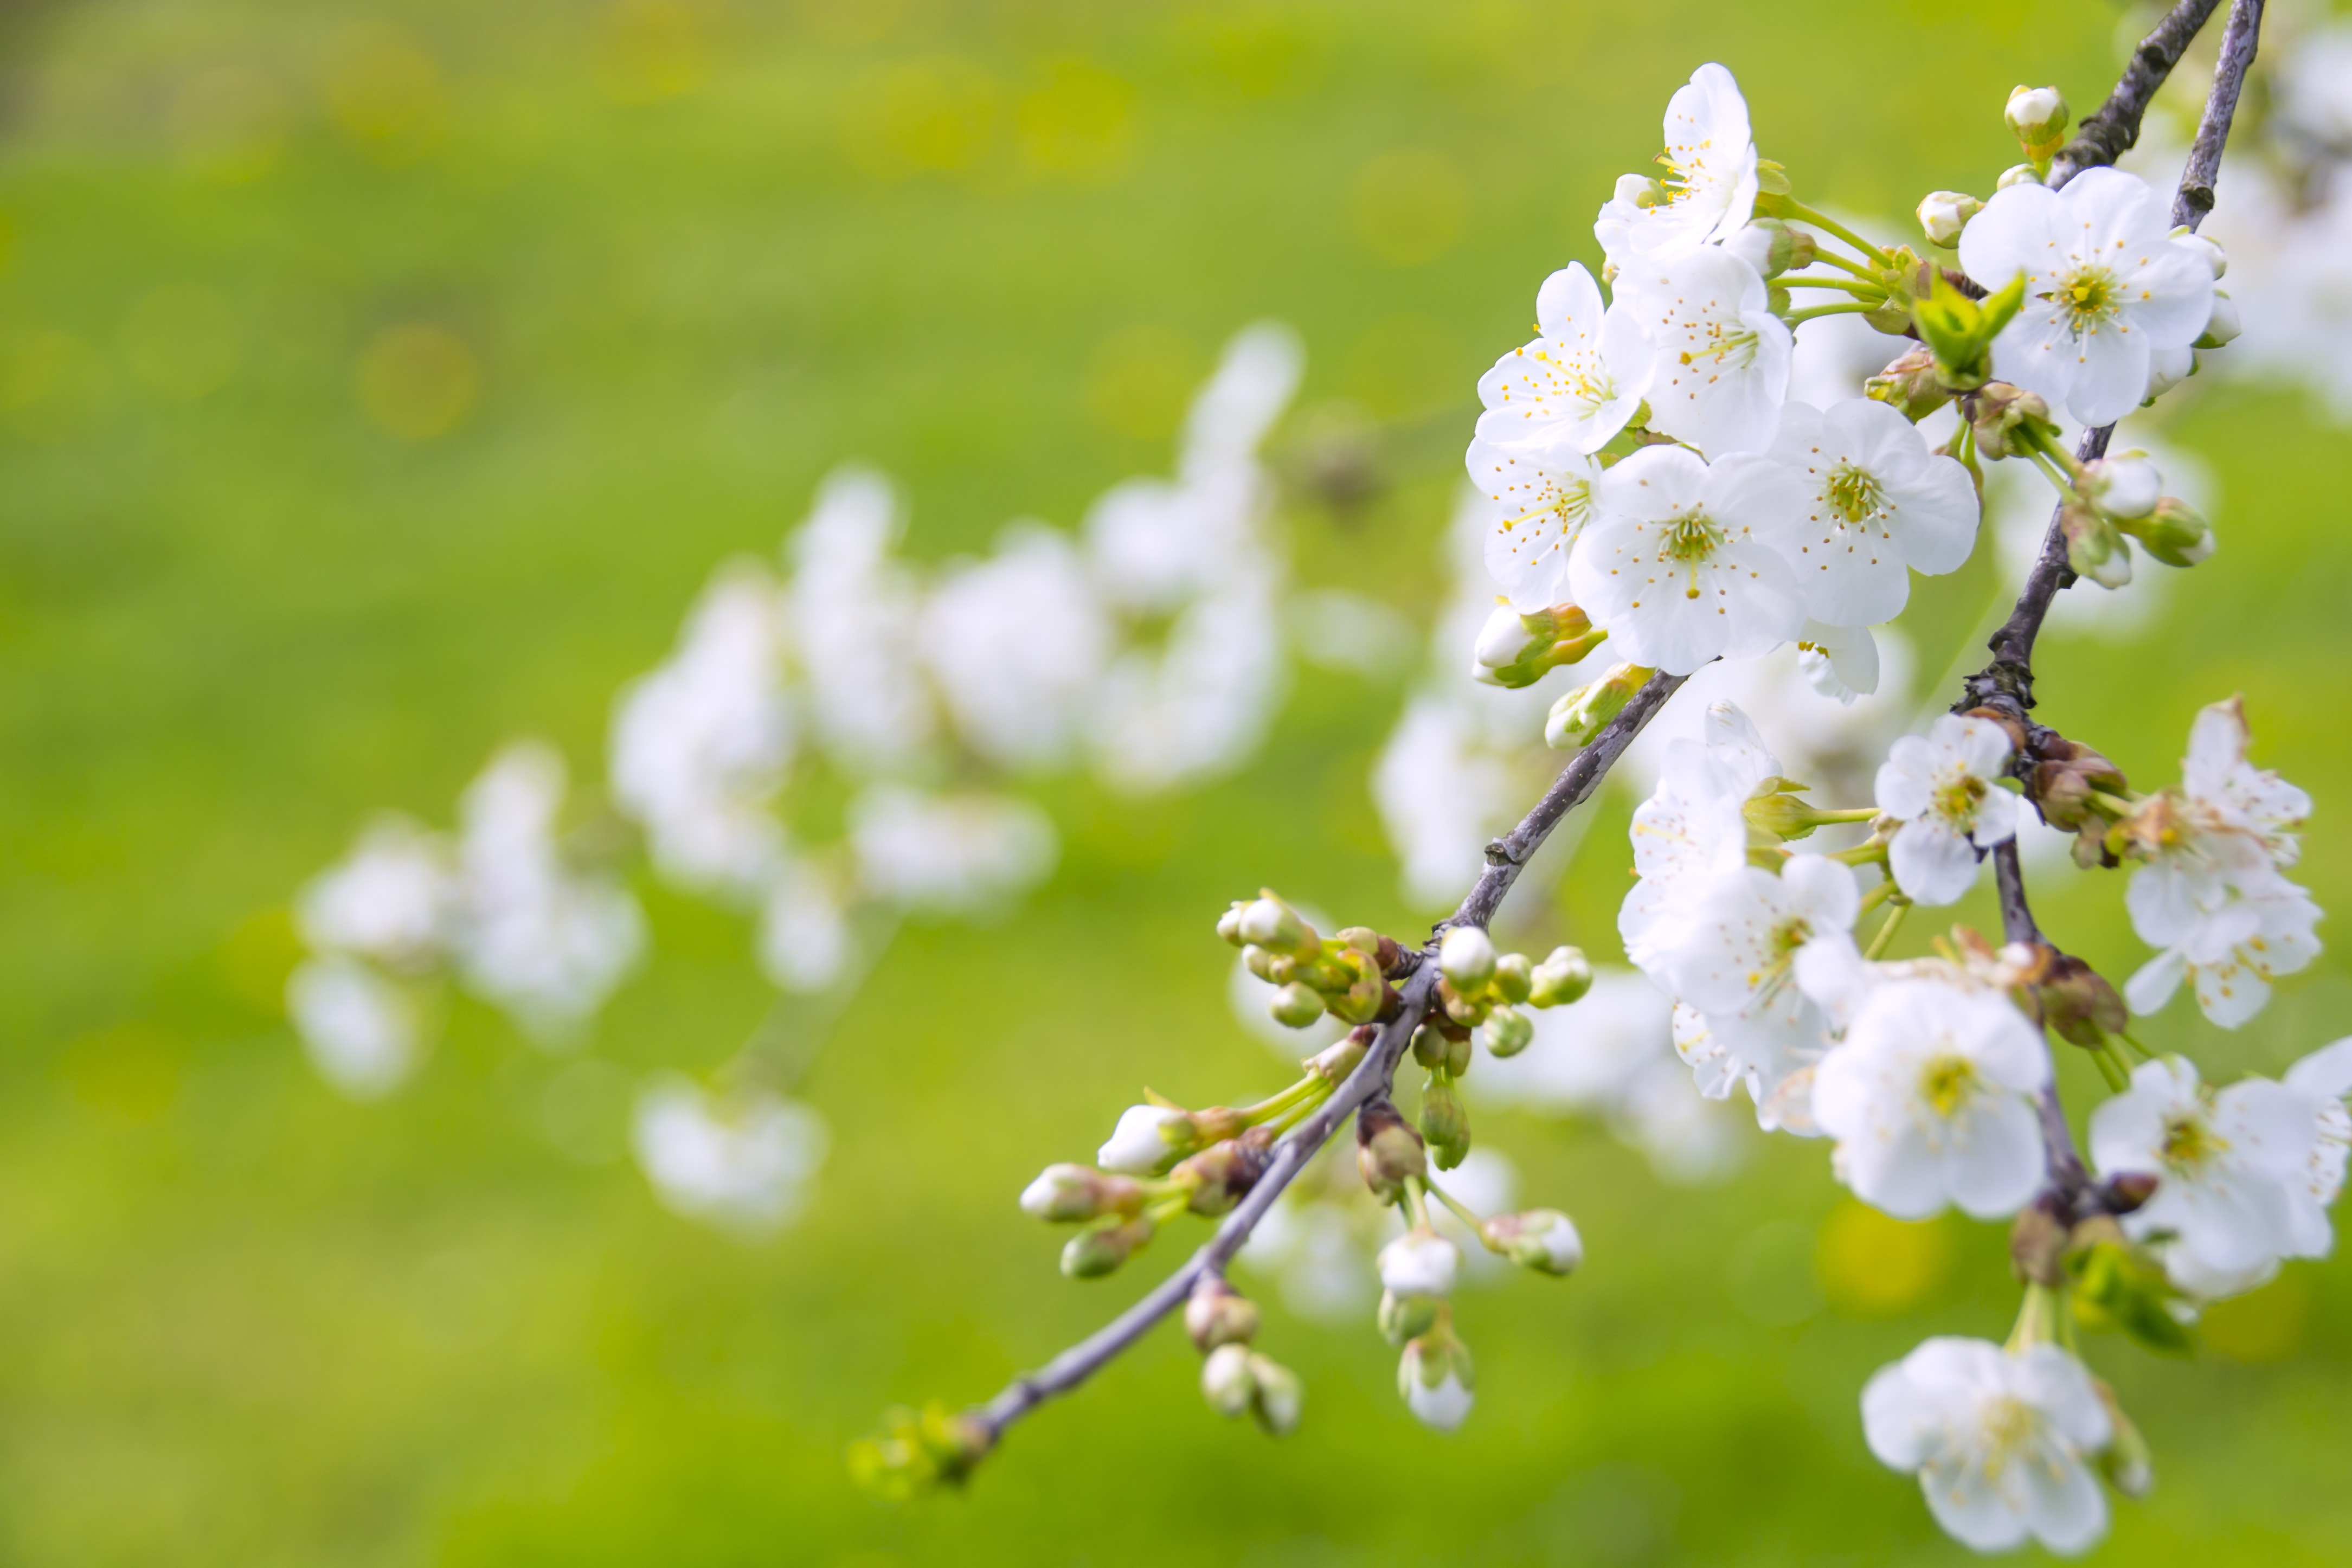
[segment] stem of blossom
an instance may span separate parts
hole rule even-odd
[[[1421,1186],[1465,1223],[1489,1250],[1499,1251],[1504,1250],[1486,1239],[1484,1218],[1452,1196],[1424,1176],[1421,1181]]]
[[[2142,1045],[2126,1030],[2117,1032],[2116,1037],[2123,1041],[2143,1062],[2156,1060],[2154,1054]]]
[[[2112,1092],[2122,1093],[2128,1086],[2128,1074],[2117,1058],[2111,1044],[2103,1041],[2099,1048],[2089,1053]]]
[[[1868,281],[1875,281],[1875,276],[1870,269],[1856,262],[1817,246],[1816,259],[1853,274],[1856,278]],[[1784,273],[1780,281],[1794,281],[1793,278]]]
[[[1403,1184],[1400,1194],[1399,1205],[1405,1213],[1409,1225],[1417,1229],[1430,1228],[1425,1201],[1420,1189],[1427,1185],[1425,1181],[1418,1184],[1409,1179]]]
[[[1272,1121],[1297,1106],[1303,1100],[1312,1100],[1318,1089],[1328,1089],[1328,1084],[1318,1077],[1308,1075],[1274,1095],[1243,1110],[1241,1115],[1245,1124],[1253,1126]]]
[[[1783,319],[1791,327],[1811,319],[1841,313],[1868,313],[1881,309],[1884,301],[1866,302],[1856,300],[1815,306],[1791,312]]]
[[[1832,810],[1815,810],[1809,807],[1807,820],[1814,826],[1868,822],[1880,816],[1880,808],[1874,805],[1867,807],[1843,808]]]
[[[1885,862],[1886,856],[1886,846],[1877,843],[1866,843],[1845,850],[1824,853],[1823,858],[1851,867]]]
[[[1829,217],[1785,195],[1775,199],[1774,204],[1779,215],[1813,225],[1853,246],[1865,257],[1885,267],[1894,266],[1893,259],[1885,251]]]
[[[2064,1314],[2061,1311],[2059,1292],[2049,1287],[2029,1281],[2016,1322],[2004,1348],[2012,1353],[2021,1352],[2034,1345],[2056,1342],[2062,1335]]]
[[[1883,301],[1886,297],[1885,289],[1867,282],[1850,280],[1845,279],[1816,278],[1783,274],[1772,280],[1785,287],[1795,288],[1803,287],[1841,289]]]
[[[1896,888],[1890,878],[1876,883],[1862,894],[1856,916],[1865,915],[1893,896]]]
[[[1904,900],[1893,905],[1864,955],[1868,961],[1877,962],[1891,945],[1894,936],[1901,926],[1909,909],[1913,906],[1911,900]]]

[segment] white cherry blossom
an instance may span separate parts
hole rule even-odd
[[[1861,1403],[1865,1436],[1874,1455],[1892,1468],[1917,1473],[1925,1499],[1938,1525],[1961,1543],[1982,1552],[2012,1549],[2031,1538],[2054,1552],[2079,1552],[2099,1539],[2107,1527],[2107,1504],[2088,1462],[2111,1441],[2114,1425],[2087,1373],[2074,1358],[2054,1345],[2038,1344],[2015,1353],[1982,1340],[1941,1336],[1926,1341],[1900,1362],[1879,1370],[1865,1387]]]
[[[1538,339],[1503,355],[1477,384],[1484,409],[1475,429],[1480,440],[1500,447],[1585,454],[1596,452],[1628,423],[1648,390],[1655,353],[1626,307],[1605,308],[1597,283],[1580,262],[1552,273],[1539,288],[1537,301]]]
[[[2031,1199],[2044,1174],[2045,1160],[2033,1099],[2050,1079],[2050,1059],[2040,1033],[2002,996],[1933,980],[1897,980],[1875,988],[1864,1002],[1843,1044],[1828,1055],[1814,1074],[1811,1109],[1821,1129],[1837,1141],[1833,1166],[1857,1196],[1899,1218],[1923,1218],[1953,1203],[1976,1218],[2011,1215]]]
[[[296,901],[295,922],[305,943],[319,951],[362,955],[394,968],[415,969],[431,964],[447,943],[457,896],[455,870],[446,843],[407,817],[392,815],[380,818],[366,830],[345,859],[315,877]]]
[[[1481,437],[1473,440],[1465,458],[1472,480],[1496,505],[1494,521],[1484,540],[1486,568],[1517,609],[1529,613],[1570,600],[1570,564],[1575,547],[1595,513],[1595,494],[1603,471],[1598,459],[1570,450],[1531,447],[1515,450]]]
[[[2147,392],[2154,353],[2187,347],[2204,331],[2213,303],[2213,273],[2200,255],[2170,241],[2168,207],[2143,180],[2119,170],[2095,167],[2080,173],[2061,190],[2024,182],[1997,192],[1959,237],[1958,257],[1969,276],[1990,290],[2000,290],[2021,273],[2026,279],[2023,308],[1994,342],[1994,370],[2000,377],[2037,393],[2085,425],[2111,424],[2137,407]]]
[[[2259,1279],[2281,1258],[2325,1256],[2333,1240],[2324,1206],[2342,1180],[2341,1153],[2330,1156],[2322,1145],[2328,1121],[2341,1127],[2342,1102],[2335,1101],[2336,1117],[2325,1116],[2318,1090],[2252,1077],[2216,1091],[2201,1084],[2195,1066],[2177,1057],[2140,1064],[2128,1089],[2095,1108],[2089,1125],[2089,1152],[2103,1177],[2135,1172],[2159,1178],[2154,1195],[2121,1221],[2129,1237],[2160,1241],[2177,1283],[2210,1285],[2217,1280]],[[2305,1086],[2336,1081],[2336,1063],[2330,1058],[2305,1070]]]
[[[1696,900],[1684,937],[1666,960],[1666,970],[1681,1000],[1706,1013],[1738,1013],[1777,998],[1801,998],[1794,979],[1794,963],[1809,943],[1849,934],[1859,911],[1860,892],[1852,868],[1817,854],[1792,856],[1777,875],[1751,865],[1740,865],[1718,876]]]
[[[805,1201],[806,1186],[825,1156],[829,1140],[825,1125],[813,1110],[769,1091],[750,1088],[724,1097],[712,1094],[681,1075],[667,1072],[651,1079],[637,1099],[633,1121],[633,1143],[638,1163],[665,1205],[685,1217],[704,1220],[752,1237],[772,1232],[796,1216]]]
[[[1619,929],[1628,958],[1668,991],[1667,957],[1682,941],[1691,911],[1717,878],[1745,865],[1747,831],[1741,807],[1749,795],[1781,770],[1748,718],[1729,702],[1708,707],[1699,740],[1679,739],[1668,746],[1654,791],[1635,811],[1630,835],[1637,879],[1620,910]]]
[[[1110,656],[1113,630],[1077,549],[1060,532],[1033,521],[1008,524],[989,560],[950,568],[933,593],[923,629],[925,657],[960,735],[982,757],[1003,767],[1031,769],[1065,760],[1083,727],[1095,687]]]
[[[1051,874],[1059,848],[1050,819],[1034,804],[1015,797],[978,795],[931,795],[898,784],[871,785],[850,803],[847,828],[863,889],[880,897],[912,908],[948,912],[972,912],[995,909]]]
[[[2272,979],[2305,969],[2322,949],[2315,929],[2323,912],[2302,889],[2276,878],[2265,889],[2249,895],[2231,889],[2218,907],[2195,912],[2177,925],[2135,919],[2142,939],[2161,944],[2161,951],[2127,981],[2123,994],[2133,1011],[2144,1015],[2159,1011],[2187,977],[2204,1016],[2223,1027],[2235,1028],[2251,1019],[2267,1003]]]
[[[1757,153],[1752,142],[1748,110],[1731,72],[1718,63],[1701,66],[1670,100],[1664,123],[1665,176],[1660,181],[1632,175],[1619,182],[1619,194],[1602,207],[1594,229],[1611,260],[1622,264],[1628,253],[1642,255],[1730,237],[1748,222],[1758,192]]]
[[[1569,575],[1575,601],[1611,635],[1610,647],[1621,657],[1675,674],[1688,674],[1717,657],[1759,655],[1794,637],[1804,620],[1796,575],[1771,541],[1782,536],[1797,504],[1794,485],[1785,471],[1763,458],[1741,454],[1708,465],[1686,449],[1658,445],[1630,456],[1605,473],[1599,488],[1600,513],[1572,555]]]
[[[1706,1100],[1726,1100],[1736,1084],[1747,1088],[1760,1130],[1812,1138],[1822,1132],[1811,1103],[1816,1069],[1833,1046],[1828,1016],[1816,1003],[1793,988],[1740,1012],[1709,1015],[1678,1003],[1673,1012],[1673,1040],[1677,1056],[1690,1068],[1696,1087]]]
[[[1953,458],[1933,455],[1919,430],[1895,408],[1871,398],[1851,398],[1820,411],[1798,402],[1788,405],[1769,454],[1797,479],[1802,497],[1802,529],[1782,546],[1797,571],[1809,617],[1831,626],[1865,626],[1893,619],[1907,603],[1910,570],[1931,575],[1953,572],[1967,561],[1973,547],[1981,510],[1969,472]]]
[[[1875,802],[1882,811],[1903,822],[1889,846],[1889,865],[1904,894],[1924,905],[1948,905],[1962,896],[1975,879],[1979,850],[1990,848],[2014,837],[2020,800],[1997,785],[2013,749],[2005,731],[1989,720],[1940,714],[1925,737],[1906,736],[1895,742],[1875,779]]]
[[[1765,450],[1771,445],[1780,422],[1790,372],[1792,340],[1789,328],[1769,309],[1765,280],[1746,260],[1718,247],[1702,246],[1641,258],[1627,264],[1617,283],[1618,300],[1634,313],[1657,356],[1648,396],[1651,427],[1698,447],[1711,457]]]
[[[336,952],[305,959],[289,976],[286,992],[288,1012],[316,1069],[336,1089],[352,1100],[373,1100],[387,1094],[408,1077],[418,1055],[422,1033],[415,1007],[402,986],[355,958]]]

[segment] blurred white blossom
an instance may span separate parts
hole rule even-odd
[[[678,1074],[661,1074],[647,1082],[637,1097],[631,1135],[637,1162],[664,1204],[685,1217],[709,1221],[754,1238],[776,1229],[795,1217],[806,1201],[806,1186],[824,1157],[829,1141],[824,1123],[812,1109],[771,1092],[753,1088],[719,1096]]]

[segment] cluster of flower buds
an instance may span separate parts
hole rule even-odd
[[[1440,1169],[1453,1169],[1470,1151],[1468,1116],[1453,1085],[1471,1066],[1473,1031],[1482,1026],[1487,1049],[1499,1058],[1517,1055],[1533,1041],[1534,1026],[1522,1007],[1545,1008],[1574,1003],[1591,987],[1591,967],[1580,950],[1562,945],[1538,964],[1521,953],[1497,953],[1490,938],[1480,928],[1465,926],[1449,929],[1440,945],[1438,1002],[1417,1029],[1411,1044],[1415,1061],[1426,1070],[1419,1127]]]
[[[2152,1196],[2158,1184],[2151,1174],[2134,1173],[2116,1176],[2096,1190],[2101,1211],[2071,1225],[2042,1204],[2022,1210],[2011,1227],[2011,1250],[2013,1271],[2030,1288],[2050,1291],[2064,1301],[2076,1325],[2087,1331],[2121,1333],[2158,1353],[2181,1355],[2193,1350],[2189,1304],[2168,1277],[2163,1263],[2127,1237],[2115,1216],[2136,1211]]]
[[[1617,717],[1654,673],[1654,669],[1627,662],[1612,666],[1600,679],[1568,692],[1555,701],[1548,715],[1545,731],[1546,744],[1553,750],[1576,751],[1591,743],[1612,720]]]
[[[1531,686],[1552,669],[1579,662],[1605,639],[1608,632],[1594,627],[1583,609],[1570,603],[1522,615],[1505,597],[1498,596],[1497,606],[1482,627],[1475,648],[1472,676],[1482,683],[1515,689]]]
[[[1296,1373],[1251,1347],[1261,1321],[1255,1305],[1234,1290],[1219,1274],[1203,1274],[1188,1301],[1184,1316],[1187,1333],[1202,1355],[1202,1391],[1209,1407],[1230,1419],[1248,1413],[1269,1436],[1283,1436],[1297,1429],[1303,1412],[1303,1384]]]
[[[1241,950],[1250,972],[1276,988],[1268,1008],[1276,1021],[1296,1029],[1310,1026],[1328,1012],[1349,1025],[1363,1026],[1395,1016],[1402,999],[1386,977],[1402,968],[1406,957],[1394,940],[1364,927],[1347,928],[1327,942],[1272,889],[1263,889],[1258,900],[1234,902],[1218,922],[1218,935]]]
[[[850,1447],[848,1460],[853,1478],[866,1489],[891,1500],[903,1500],[943,1486],[961,1485],[994,1446],[994,1435],[989,1425],[968,1414],[949,1411],[936,1402],[919,1412],[901,1406],[885,1413],[885,1435],[858,1440]]]

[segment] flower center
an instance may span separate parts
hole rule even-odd
[[[2075,336],[2092,331],[2116,313],[2121,292],[2113,275],[2098,266],[2084,266],[2060,278],[2054,289],[2044,297],[2055,304]]]
[[[1755,331],[1742,328],[1736,329],[1720,321],[1710,320],[1700,324],[1699,336],[1704,340],[1698,347],[1682,352],[1678,356],[1680,364],[1688,366],[1704,358],[1715,360],[1734,369],[1746,369],[1753,363],[1759,340]]]
[[[2213,1160],[2229,1147],[2199,1115],[2186,1114],[2168,1119],[2158,1155],[2167,1165],[2184,1172],[2193,1171]]]
[[[1966,828],[1973,826],[1989,786],[1986,780],[1972,773],[1961,773],[1949,778],[1937,788],[1933,799],[1933,809],[1936,815],[1958,827]]]
[[[2007,1463],[2032,1441],[2040,1426],[2040,1417],[2032,1406],[2011,1395],[2000,1395],[1989,1401],[1982,1411],[1982,1432],[1985,1443],[1984,1468],[1989,1477],[1997,1475]]]
[[[1662,552],[1664,560],[1685,569],[1690,575],[1685,596],[1695,599],[1701,595],[1697,582],[1697,569],[1708,562],[1728,539],[1725,530],[1701,510],[1681,514],[1667,525]]]
[[[1920,1093],[1939,1118],[1949,1121],[1977,1092],[1978,1076],[1973,1064],[1966,1058],[1948,1052],[1929,1059],[1920,1079]]]
[[[1869,471],[1850,464],[1840,464],[1831,474],[1826,491],[1826,498],[1832,509],[1850,525],[1859,524],[1874,516],[1884,509],[1885,493],[1881,485]]]

